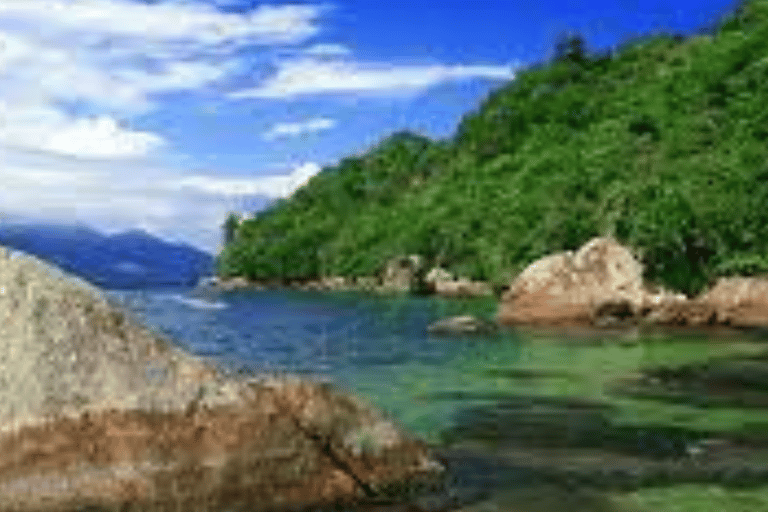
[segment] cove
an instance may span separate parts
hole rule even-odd
[[[488,318],[495,313],[496,303],[486,300],[450,300],[431,297],[376,297],[350,293],[327,294],[295,291],[236,291],[204,296],[182,288],[110,293],[147,324],[167,333],[192,352],[211,358],[233,372],[287,372],[330,381],[338,388],[352,392],[389,412],[405,427],[426,439],[454,470],[448,491],[415,504],[419,510],[562,510],[565,502],[571,510],[644,511],[646,502],[678,503],[699,499],[720,485],[729,497],[752,492],[751,501],[765,499],[768,469],[761,460],[768,459],[768,354],[759,334],[713,331],[656,332],[639,334],[608,332],[577,333],[507,330],[488,335],[442,336],[427,334],[427,325],[446,316],[469,313]]]

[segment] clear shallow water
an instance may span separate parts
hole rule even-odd
[[[472,388],[471,377],[466,374],[467,367],[512,364],[519,356],[519,341],[510,333],[479,337],[457,337],[428,335],[428,324],[450,314],[465,312],[468,305],[429,297],[382,298],[353,294],[327,294],[286,291],[245,291],[204,294],[187,289],[109,291],[145,323],[171,336],[192,352],[215,359],[236,370],[258,371],[279,371],[329,377],[341,388],[361,395],[388,411],[408,427],[434,441],[438,441],[440,432],[449,427],[456,408],[468,406],[466,396],[452,400],[444,394],[460,384],[463,391]],[[468,306],[487,314],[493,306],[488,302],[473,302]],[[442,399],[433,397],[442,392]]]
[[[655,450],[668,449],[667,441],[706,431],[738,431],[749,425],[768,426],[766,409],[734,407],[696,407],[688,404],[611,395],[611,384],[640,370],[737,356],[749,357],[761,354],[768,361],[764,342],[713,333],[644,335],[608,334],[592,335],[501,332],[491,336],[449,337],[426,334],[429,323],[446,316],[470,313],[490,318],[496,310],[493,301],[460,301],[423,297],[382,298],[353,294],[329,294],[283,291],[195,292],[186,288],[149,291],[107,292],[134,312],[145,323],[169,335],[188,350],[212,358],[234,370],[287,372],[331,378],[340,389],[351,391],[389,412],[403,425],[436,445],[455,439],[459,448],[440,451],[447,456],[454,480],[450,492],[459,497],[460,512],[521,511],[626,512],[670,510],[674,507],[626,508],[614,500],[624,494],[603,493],[589,487],[575,489],[543,484],[526,462],[504,459],[506,446],[528,447],[529,438],[564,438],[591,442],[605,434],[624,443],[625,448],[648,445]],[[560,454],[548,462],[557,466]],[[683,430],[666,434],[666,427]],[[606,449],[602,455],[609,457],[616,455]],[[471,443],[479,438],[483,448]],[[420,510],[444,510],[439,506]]]

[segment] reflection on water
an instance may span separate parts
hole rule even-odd
[[[379,298],[348,294],[318,294],[284,291],[241,291],[203,297],[184,290],[156,292],[111,292],[146,322],[171,335],[193,352],[214,358],[229,369],[239,372],[281,371],[332,378],[337,386],[367,398],[434,445],[451,472],[452,483],[445,491],[410,504],[391,504],[392,510],[625,511],[604,492],[682,481],[722,481],[732,461],[760,451],[734,442],[708,443],[713,438],[725,438],[732,430],[756,432],[768,423],[762,397],[751,396],[752,412],[730,408],[731,401],[716,409],[643,395],[644,388],[616,384],[646,374],[656,378],[654,392],[709,395],[710,381],[668,371],[666,382],[649,370],[663,364],[674,367],[723,356],[729,350],[743,350],[741,357],[754,357],[756,344],[746,341],[718,345],[696,336],[679,342],[660,336],[573,333],[569,336],[501,331],[491,335],[450,337],[427,334],[427,325],[441,318],[465,312],[488,317],[495,307],[488,300],[462,303],[424,297]],[[741,367],[699,369],[699,376],[730,376],[732,385]],[[735,480],[768,481],[754,471]],[[753,380],[764,375],[750,365]],[[672,389],[681,380],[688,387]]]

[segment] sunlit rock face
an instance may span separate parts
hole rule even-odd
[[[699,301],[708,305],[716,311],[716,318],[718,323],[740,327],[768,326],[768,278],[762,277],[731,277],[719,279],[712,288],[699,297]]]
[[[507,324],[594,324],[596,314],[608,304],[624,304],[630,315],[636,315],[642,307],[646,293],[643,288],[642,277],[642,267],[629,250],[610,238],[594,238],[576,252],[565,252],[547,256],[529,265],[512,283],[509,289],[502,297],[498,318],[500,322]]]
[[[178,350],[110,303],[96,289],[30,257],[10,257],[4,249],[0,251],[0,471],[0,511],[78,510],[87,507],[146,510],[218,510],[242,508],[270,509],[350,502],[434,479],[443,469],[431,459],[422,443],[406,434],[384,415],[353,397],[337,394],[327,386],[286,377],[257,376],[247,380],[228,378],[208,363]]]
[[[645,324],[685,326],[704,326],[723,325],[737,327],[768,327],[768,277],[736,277],[720,278],[711,289],[694,298],[662,289],[652,290],[642,280],[642,266],[627,248],[608,238],[595,238],[575,252],[565,252],[547,256],[528,266],[512,283],[509,289],[502,297],[497,320],[505,324],[618,326],[641,322]]]

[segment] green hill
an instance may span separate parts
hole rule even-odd
[[[365,154],[345,159],[314,177],[290,198],[242,223],[219,257],[219,273],[261,279],[374,274],[390,256],[417,253],[460,274],[501,284],[533,260],[553,251],[576,248],[594,235],[611,234],[636,249],[646,265],[649,280],[692,293],[720,274],[768,272],[768,0],[748,1],[708,34],[691,37],[659,36],[630,43],[613,55],[595,56],[582,53],[579,39],[571,39],[551,62],[520,71],[515,80],[488,97],[476,112],[464,117],[453,139],[438,142],[404,132],[391,136]]]

